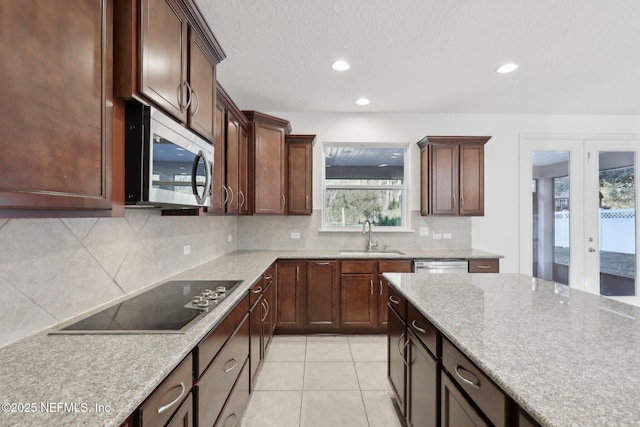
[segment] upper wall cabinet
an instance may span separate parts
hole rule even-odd
[[[313,146],[316,136],[314,135],[286,135],[285,140],[287,151],[288,175],[287,180],[288,192],[288,206],[287,213],[290,215],[311,215],[313,210],[312,201],[312,183],[313,173],[312,162]]]
[[[113,127],[112,78],[112,34],[113,4],[111,0],[68,0],[62,1],[40,0],[2,0],[0,4],[0,55],[2,59],[0,88],[3,98],[0,106],[0,216],[110,216],[115,213],[117,203],[113,199],[113,180],[115,175],[122,174],[122,164],[113,161],[112,140]]]
[[[126,98],[138,96],[153,103],[209,140],[214,141],[215,81],[215,66],[225,57],[224,53],[193,2],[189,0],[138,0],[116,2],[115,13],[115,29],[116,33],[114,82],[116,95]]]
[[[287,170],[287,164],[285,138],[291,131],[290,123],[285,120],[254,111],[244,111],[245,115],[250,122],[250,130],[249,139],[252,149],[254,162],[253,199],[253,214],[277,214],[284,215],[287,211],[287,188],[286,184]]]
[[[210,211],[216,213],[224,213],[245,215],[252,213],[252,198],[250,188],[250,183],[252,175],[249,145],[249,122],[220,84],[217,84],[217,100],[215,114],[215,126],[216,142],[221,140],[221,144],[216,143],[215,155],[213,193],[213,205]]]
[[[484,216],[484,145],[492,137],[480,136],[427,136],[417,143],[421,151],[421,215],[476,216]]]

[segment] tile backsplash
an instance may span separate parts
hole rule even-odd
[[[303,250],[318,249],[365,249],[368,237],[356,232],[349,233],[341,232],[321,232],[322,216],[322,210],[314,210],[313,215],[309,216],[262,216],[238,217],[238,249],[245,249]],[[471,249],[471,217],[423,217],[418,210],[411,212],[410,225],[414,232],[402,232],[398,233],[384,232],[373,232],[373,239],[378,241],[380,246],[401,249]],[[451,239],[442,239],[436,240],[432,238],[434,233],[439,234],[451,234]],[[421,237],[419,231],[421,227],[429,228],[429,236]],[[300,233],[300,239],[291,239],[291,233]]]
[[[34,219],[0,219],[0,335],[0,347],[41,330],[126,294],[150,285],[236,249],[236,217],[162,217],[159,210],[128,208],[124,218]],[[183,248],[190,245],[190,254],[184,255]],[[230,243],[226,237],[231,234],[234,238]]]

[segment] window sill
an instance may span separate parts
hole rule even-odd
[[[322,228],[317,231],[320,233],[354,233],[361,234],[363,230],[354,228],[350,229],[330,228]],[[411,229],[394,229],[390,230],[384,229],[373,229],[372,232],[374,234],[397,233],[416,233],[416,231]]]

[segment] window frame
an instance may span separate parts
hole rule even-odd
[[[381,143],[369,142],[322,142],[322,189],[321,232],[362,232],[362,226],[336,227],[326,224],[326,205],[327,189],[342,189],[379,190],[389,190],[398,189],[402,192],[401,203],[401,224],[398,226],[374,226],[371,228],[377,232],[412,232],[410,221],[410,216],[408,212],[409,207],[410,183],[411,170],[410,165],[411,148],[409,143],[401,142],[385,142]],[[326,171],[326,153],[325,151],[327,147],[361,147],[384,148],[401,148],[404,153],[404,165],[403,184],[399,185],[365,185],[327,184]]]

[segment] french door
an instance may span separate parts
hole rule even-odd
[[[521,208],[520,253],[520,272],[564,284],[592,293],[611,297],[640,305],[640,299],[636,277],[638,262],[636,247],[638,240],[638,221],[636,213],[638,190],[636,175],[637,158],[640,151],[640,139],[613,140],[606,139],[527,137],[520,141],[520,204]]]

